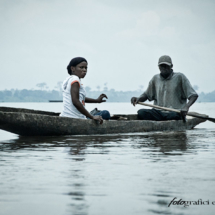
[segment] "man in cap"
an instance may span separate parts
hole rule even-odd
[[[176,109],[180,110],[181,114],[173,112],[161,111],[157,109],[142,109],[138,110],[138,118],[144,120],[153,120],[157,121],[170,120],[179,120],[185,117],[190,107],[198,98],[198,94],[197,94],[184,74],[178,73],[173,72],[173,66],[172,61],[170,57],[166,55],[159,57],[158,66],[161,73],[154,76],[149,83],[148,87],[144,93],[138,97],[131,97],[131,103],[135,106],[139,102],[143,102],[147,100],[154,101],[154,105],[158,105],[158,106]]]

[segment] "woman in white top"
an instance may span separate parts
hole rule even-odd
[[[108,97],[104,94],[102,94],[96,99],[94,99],[86,97],[86,92],[82,84],[80,79],[85,77],[87,72],[87,68],[88,64],[86,59],[81,57],[77,57],[72,59],[67,67],[68,72],[70,76],[64,81],[62,86],[63,92],[63,110],[60,116],[65,117],[67,117],[85,119],[89,118],[94,120],[99,121],[100,125],[103,121],[103,117],[105,119],[109,119],[111,114],[107,111],[102,111],[97,115],[91,115],[85,108],[85,103],[101,103],[107,101],[102,99]]]

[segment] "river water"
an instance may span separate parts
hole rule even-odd
[[[28,215],[48,214],[55,215],[101,215],[171,214],[190,215],[215,214],[215,124],[210,122],[199,124],[195,129],[184,132],[156,132],[129,134],[83,136],[41,137],[22,137],[0,130],[0,215],[11,215],[15,214]],[[0,106],[19,107],[60,112],[62,103],[0,103]],[[143,106],[134,107],[127,103],[108,103],[97,105],[98,109],[107,109],[112,113],[134,113]],[[196,103],[190,110],[207,114],[215,118],[215,103]],[[90,110],[96,107],[93,103],[86,107]],[[176,205],[176,201],[181,200],[181,205]],[[185,207],[183,201],[189,201]],[[169,203],[176,198],[172,204]]]

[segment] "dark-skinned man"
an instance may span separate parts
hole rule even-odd
[[[176,109],[180,110],[181,114],[173,112],[161,111],[157,109],[142,109],[138,110],[138,118],[142,120],[153,120],[157,121],[172,120],[179,120],[184,118],[189,110],[190,106],[197,100],[199,94],[197,94],[184,74],[178,73],[173,72],[173,66],[172,61],[170,57],[166,55],[159,57],[158,66],[161,73],[154,76],[149,83],[147,90],[139,97],[131,97],[131,103],[135,106],[139,102],[143,102],[147,100],[154,101],[154,105],[158,105],[158,106]]]

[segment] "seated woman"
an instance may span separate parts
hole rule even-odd
[[[104,94],[102,94],[96,99],[94,99],[86,97],[86,92],[82,84],[80,79],[85,77],[87,72],[88,64],[86,59],[81,57],[77,57],[72,59],[67,67],[68,72],[70,76],[64,81],[62,86],[63,92],[63,110],[60,116],[65,117],[67,117],[85,119],[89,118],[97,121],[101,124],[103,123],[103,119],[110,119],[110,113],[107,111],[102,111],[93,115],[88,112],[85,108],[85,103],[101,103],[107,101],[102,99],[108,97]]]

